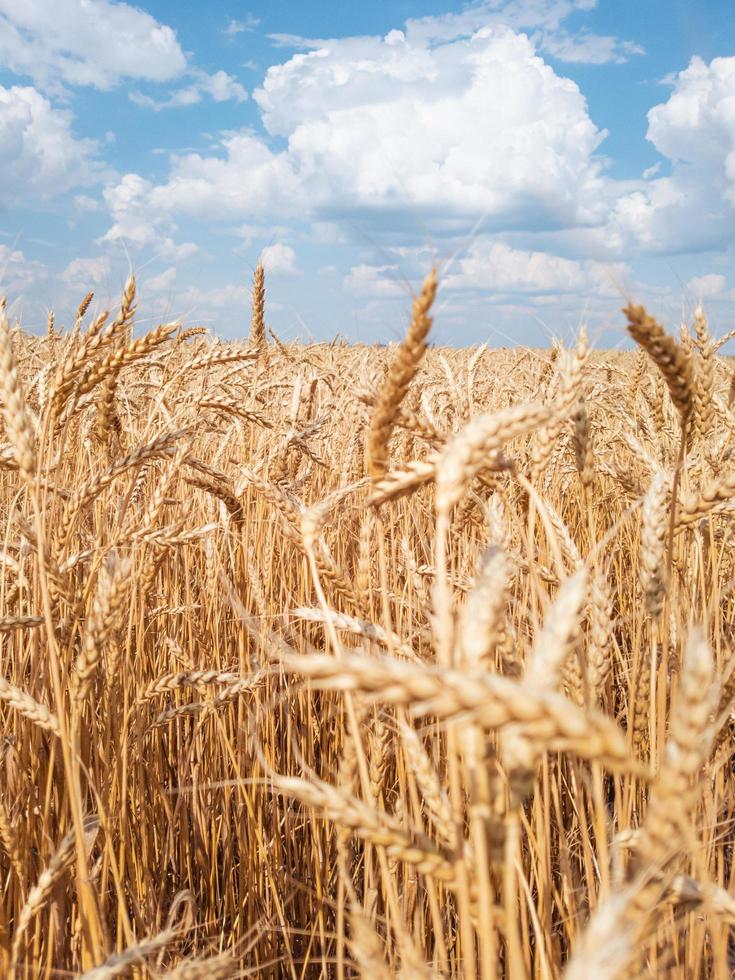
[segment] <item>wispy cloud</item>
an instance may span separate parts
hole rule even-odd
[[[642,54],[644,50],[639,44],[612,36],[598,35],[583,28],[575,33],[561,26],[572,14],[590,11],[596,7],[598,0],[479,0],[467,5],[461,12],[413,19],[407,21],[407,35],[417,42],[431,43],[467,37],[479,30],[492,26],[503,26],[528,32],[539,50],[563,62],[595,64],[614,63],[622,64],[633,55]]]
[[[158,111],[174,108],[182,108],[200,103],[207,97],[218,103],[227,101],[244,102],[248,97],[248,93],[241,83],[231,75],[221,70],[211,75],[195,69],[190,74],[196,79],[192,84],[178,89],[161,100],[137,91],[129,93],[130,100],[140,107]]]
[[[227,24],[223,31],[226,36],[233,37],[245,33],[253,32],[260,25],[260,19],[252,14],[248,13],[241,19],[229,19]]]

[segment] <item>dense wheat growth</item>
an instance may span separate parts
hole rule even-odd
[[[0,555],[0,974],[4,977],[208,977],[522,978],[728,977],[733,967],[735,775],[732,758],[735,679],[734,439],[731,369],[701,310],[677,340],[639,305],[626,308],[637,353],[590,352],[584,330],[569,350],[453,350],[428,347],[437,282],[432,272],[417,295],[403,344],[386,348],[284,344],[268,332],[265,279],[258,266],[249,340],[227,345],[174,323],[137,331],[134,280],[111,317],[84,300],[69,330],[50,317],[45,336],[29,336],[0,308],[0,492],[3,540]]]

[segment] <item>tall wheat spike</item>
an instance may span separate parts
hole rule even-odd
[[[426,348],[427,339],[432,323],[429,313],[433,304],[438,286],[436,273],[433,269],[424,281],[420,292],[413,301],[412,315],[406,335],[400,345],[381,387],[371,416],[368,437],[368,468],[373,479],[378,480],[385,474],[388,464],[390,438],[397,419],[399,408],[418,369]]]
[[[264,347],[267,343],[265,325],[265,272],[262,260],[257,263],[254,274],[252,294],[252,312],[250,338],[253,345],[258,348]]]

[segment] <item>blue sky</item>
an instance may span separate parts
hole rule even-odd
[[[210,1],[207,5],[152,1],[138,6],[108,0],[0,0],[0,287],[28,328],[41,329],[51,306],[62,323],[90,287],[100,307],[114,303],[131,265],[139,280],[140,324],[175,319],[206,325],[223,338],[247,334],[249,281],[259,255],[267,265],[268,321],[281,336],[384,341],[403,331],[412,289],[436,262],[442,283],[433,338],[441,343],[546,344],[552,336],[569,336],[583,320],[601,347],[620,344],[624,335],[619,308],[627,297],[643,300],[674,329],[703,299],[716,333],[731,329],[735,315],[735,4],[730,0],[487,0],[462,4],[432,0],[372,4]]]

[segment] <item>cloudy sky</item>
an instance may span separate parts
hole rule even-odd
[[[704,299],[716,333],[735,326],[735,4],[730,0],[414,0],[367,4],[328,0],[208,0],[207,4],[144,0],[140,6],[109,0],[0,0],[0,287],[28,328],[40,329],[51,306],[63,322],[89,288],[101,306],[114,301],[131,265],[139,280],[141,322],[180,318],[229,338],[246,335],[249,280],[259,254],[267,264],[268,322],[285,338],[388,340],[402,333],[412,290],[435,262],[442,282],[434,338],[442,343],[543,344],[586,321],[599,346],[616,346],[624,337],[618,309],[628,296],[643,300],[673,328]]]

